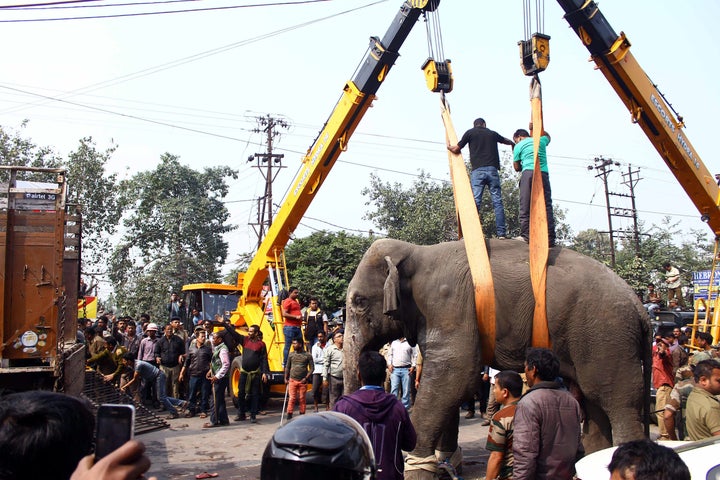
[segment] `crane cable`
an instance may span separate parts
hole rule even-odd
[[[544,26],[544,0],[535,0],[535,21],[536,33],[531,35],[533,9],[531,7],[531,0],[523,0],[524,38],[521,50],[524,74],[532,77],[530,84],[530,95],[531,109],[530,132],[533,144],[533,173],[531,183],[529,232],[529,262],[530,278],[535,301],[531,335],[531,346],[549,348],[551,344],[548,325],[546,296],[547,292],[547,265],[549,254],[549,230],[542,173],[539,153],[541,146],[541,139],[544,133],[541,84],[538,74],[544,70],[549,60],[549,37],[543,34]]]

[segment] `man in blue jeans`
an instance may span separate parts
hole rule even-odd
[[[283,333],[285,338],[285,342],[283,354],[283,367],[285,366],[292,341],[295,337],[302,339],[302,334],[301,327],[303,318],[301,306],[297,299],[299,295],[299,290],[295,287],[290,287],[289,292],[289,296],[281,304],[284,324],[283,329]]]
[[[406,410],[411,407],[410,400],[410,376],[416,368],[417,357],[415,348],[410,346],[405,337],[401,337],[391,343],[388,355],[388,369],[391,374],[391,393],[397,397],[402,403]]]
[[[159,402],[164,405],[169,413],[168,419],[175,419],[180,416],[176,407],[183,411],[187,408],[189,402],[171,397],[166,396],[166,375],[159,369],[150,363],[136,359],[134,353],[128,352],[122,356],[122,362],[125,367],[133,370],[133,376],[131,380],[121,387],[121,391],[125,392],[131,385],[142,382],[155,383],[158,395]]]
[[[499,173],[500,164],[497,143],[514,146],[512,141],[487,128],[484,119],[479,118],[474,121],[474,127],[464,133],[457,145],[447,145],[448,150],[455,154],[460,154],[465,145],[469,145],[471,168],[471,184],[478,213],[480,212],[482,197],[485,187],[489,186],[496,222],[496,230],[498,238],[506,238],[507,232]]]

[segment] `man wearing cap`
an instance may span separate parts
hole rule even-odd
[[[671,391],[674,385],[674,381],[672,356],[669,350],[669,345],[665,339],[658,335],[652,350],[652,379],[654,388],[656,388],[656,405],[667,405]],[[657,419],[660,435],[659,440],[668,440],[669,436],[664,423],[664,416],[663,411],[657,412]]]
[[[137,355],[137,359],[148,363],[156,367],[158,366],[156,362],[155,351],[155,346],[158,340],[157,336],[158,328],[157,324],[153,323],[148,323],[145,332],[146,336],[141,340]],[[152,403],[155,408],[162,406],[158,402],[157,397],[158,397],[154,382],[150,382],[142,381],[142,398],[146,401]]]

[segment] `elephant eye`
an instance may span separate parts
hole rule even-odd
[[[355,307],[361,309],[366,309],[369,304],[368,299],[363,296],[357,295],[353,297],[353,301],[352,302]]]

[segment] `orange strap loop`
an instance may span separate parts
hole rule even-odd
[[[529,251],[530,271],[531,281],[535,299],[535,304],[532,331],[531,346],[550,348],[551,344],[548,326],[546,302],[547,264],[549,248],[548,229],[544,189],[542,179],[539,156],[540,140],[544,131],[543,122],[541,84],[537,75],[531,79],[530,90],[530,96],[532,112],[532,134],[534,150],[534,166],[531,189]]]
[[[459,238],[464,238],[464,242],[474,287],[476,315],[481,345],[481,355],[483,364],[490,365],[494,359],[495,353],[496,312],[494,287],[488,252],[466,167],[461,154],[454,154],[448,150],[448,156],[456,210],[458,216]],[[450,115],[449,107],[443,94],[441,98],[441,111],[446,133],[446,142],[450,145],[457,145],[458,139]]]

